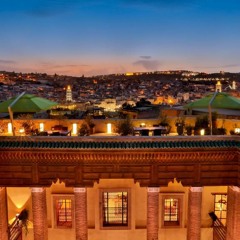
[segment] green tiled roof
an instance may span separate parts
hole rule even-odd
[[[139,141],[123,142],[115,141],[117,142],[98,141],[94,142],[90,141],[65,141],[67,142],[61,141],[0,141],[0,149],[4,149],[8,148],[9,149],[23,148],[30,149],[28,148],[47,149],[160,149],[183,148],[232,148],[230,147],[239,148],[240,146],[240,141],[232,140],[218,140],[212,141],[207,141]]]

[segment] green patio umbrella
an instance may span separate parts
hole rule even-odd
[[[213,98],[214,94],[210,94],[203,98],[196,101],[190,103],[184,106],[185,109],[199,109],[208,108],[209,105],[211,101],[212,100],[211,107],[215,109],[227,109],[240,110],[240,99],[233,97],[226,93],[218,92],[213,100],[211,99]]]
[[[13,124],[13,113],[33,113],[48,109],[56,105],[57,105],[57,103],[44,98],[39,97],[31,94],[26,94],[24,91],[23,93],[19,95],[1,103],[0,104],[0,112],[4,113],[9,112],[10,117],[12,125],[12,131],[14,136],[15,136],[15,132]]]
[[[25,94],[24,92],[24,94],[17,96],[14,97],[1,103],[0,104],[0,112],[9,112],[8,107],[16,100],[15,105],[14,103],[11,107],[11,110],[16,113],[33,113],[48,109],[56,105],[57,105],[57,103],[44,98],[39,97],[35,95],[29,94]],[[19,99],[16,98],[20,97],[19,98]]]

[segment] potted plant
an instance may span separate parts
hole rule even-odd
[[[29,216],[29,211],[27,209],[23,209],[19,215],[18,214],[18,218],[22,227],[24,229],[26,236],[28,232]]]
[[[183,135],[184,131],[185,123],[185,118],[180,117],[179,119],[178,117],[175,123],[176,128],[177,126],[177,131],[178,135]]]
[[[190,125],[186,125],[185,127],[187,135],[190,136],[192,135],[192,131],[194,128],[194,127]]]

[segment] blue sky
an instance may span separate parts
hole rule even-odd
[[[118,73],[136,71],[174,70],[179,69],[208,72],[217,72],[221,71],[240,72],[240,1],[236,0],[109,0],[0,0],[0,70],[4,70],[20,72],[42,72],[78,76],[84,75],[89,76],[101,74]]]

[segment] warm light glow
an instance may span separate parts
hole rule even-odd
[[[147,125],[145,123],[141,123],[140,126],[141,127],[145,127]]]
[[[113,124],[109,123],[107,125],[107,133],[110,134],[112,133],[112,125]]]
[[[205,129],[201,129],[200,131],[200,135],[203,135],[201,136],[205,135]]]
[[[44,130],[44,123],[40,123],[39,126],[40,132],[43,132]]]
[[[19,131],[20,134],[23,134],[25,132],[24,128],[20,128]]]
[[[73,135],[77,135],[77,123],[73,123],[72,129],[72,133]]]
[[[240,128],[235,128],[235,133],[240,134]]]
[[[8,133],[12,133],[12,124],[10,123],[8,123]]]
[[[127,74],[126,72],[126,76],[133,76],[133,73],[132,72],[128,72]]]
[[[67,87],[67,90],[71,90],[71,88],[69,84]]]
[[[30,188],[11,188],[11,187],[7,189],[8,193],[8,197],[10,198],[13,203],[18,209],[22,209],[30,198],[31,198],[31,192]]]

